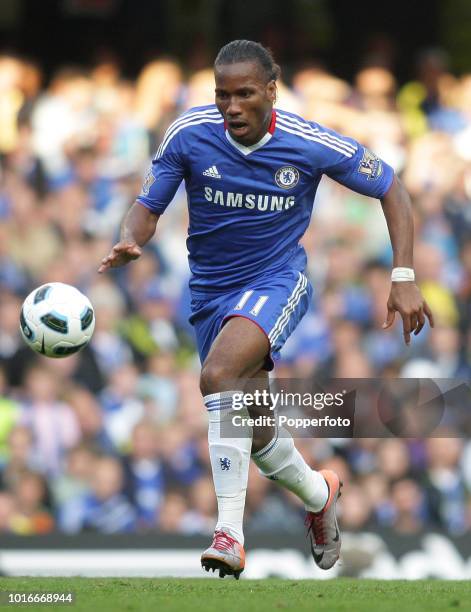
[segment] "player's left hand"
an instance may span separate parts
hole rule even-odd
[[[392,282],[391,289],[387,305],[388,312],[386,321],[382,326],[383,329],[388,329],[393,325],[395,318],[395,311],[399,312],[403,320],[403,330],[405,343],[409,346],[411,332],[415,335],[419,334],[428,318],[431,327],[434,327],[434,321],[432,312],[423,297],[420,290],[414,282]]]

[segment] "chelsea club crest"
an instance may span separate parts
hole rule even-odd
[[[299,179],[299,171],[293,166],[284,166],[279,168],[275,174],[275,178],[276,184],[280,187],[284,189],[291,189],[298,183]]]

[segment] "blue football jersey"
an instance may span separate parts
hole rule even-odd
[[[307,256],[299,243],[309,223],[318,184],[323,174],[364,195],[381,198],[387,193],[394,176],[392,168],[356,141],[288,112],[275,110],[269,130],[259,143],[246,147],[232,139],[216,106],[192,108],[169,127],[147,173],[138,202],[157,214],[163,214],[183,179],[186,187],[190,218],[187,243],[191,273],[190,285],[194,297],[203,298],[246,286],[261,276],[289,268],[304,271]]]

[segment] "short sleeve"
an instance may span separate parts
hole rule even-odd
[[[136,200],[153,212],[157,214],[162,214],[165,210],[173,198],[179,186],[185,175],[185,157],[183,153],[183,148],[180,135],[179,134],[167,141],[167,134],[145,175],[141,191]]]
[[[325,145],[323,172],[332,179],[360,194],[380,199],[386,195],[392,183],[394,176],[394,169],[364,146],[353,139],[343,137],[331,130],[324,130],[326,146]]]

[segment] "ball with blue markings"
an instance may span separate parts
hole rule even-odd
[[[93,308],[88,298],[73,286],[57,282],[51,282],[37,288],[28,295],[22,306],[20,314],[20,328],[22,336],[27,345],[38,353],[54,358],[63,358],[80,351],[88,344],[92,337],[95,325],[95,317]]]

